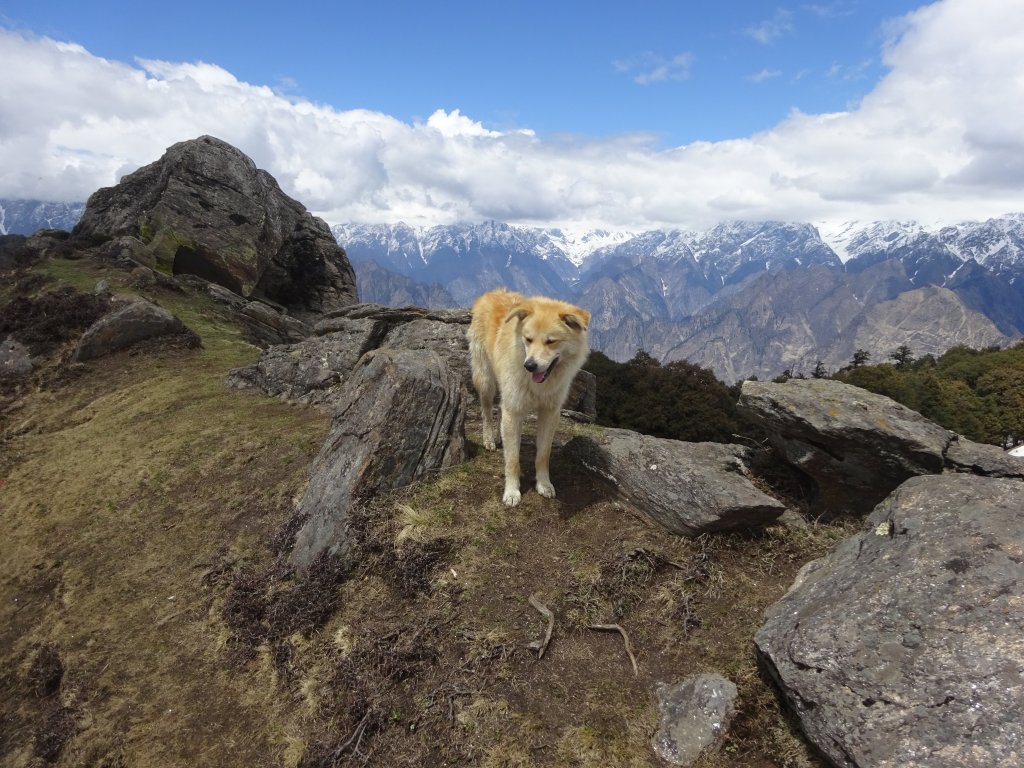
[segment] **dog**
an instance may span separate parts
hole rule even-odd
[[[537,413],[536,491],[542,496],[552,499],[556,494],[548,473],[552,442],[561,409],[573,380],[589,354],[587,331],[591,315],[586,310],[558,300],[541,297],[527,297],[501,288],[480,296],[473,305],[471,322],[467,334],[471,356],[472,379],[480,401],[483,426],[483,445],[488,451],[497,449],[492,410],[496,394],[500,394],[501,418],[501,440],[504,450],[505,476],[503,503],[511,508],[521,501],[519,455],[523,419],[529,413]]]

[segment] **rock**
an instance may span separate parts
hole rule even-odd
[[[188,336],[190,345],[198,345],[198,336],[184,325],[179,319],[168,311],[146,300],[139,299],[130,302],[104,315],[86,329],[72,355],[72,362],[79,362],[103,356],[125,348],[143,340],[161,336],[178,335]]]
[[[255,388],[277,397],[309,405],[331,406],[343,394],[340,386],[349,376],[359,359],[367,350],[377,324],[371,319],[346,319],[334,324],[337,330],[326,335],[313,337],[299,343],[268,347],[255,364],[231,370],[227,384],[237,388]]]
[[[303,403],[330,407],[340,390],[338,385],[345,380],[361,354],[380,347],[435,351],[469,388],[471,380],[465,331],[470,319],[466,311],[433,310],[411,307],[396,309],[375,305],[359,304],[333,313],[316,324],[314,332],[318,335],[295,344],[268,348],[255,365],[233,370],[227,380],[230,386],[259,388],[272,395]]]
[[[826,557],[805,566],[787,596],[770,608],[755,641],[761,660],[779,686],[810,741],[836,766],[889,766],[933,768],[1024,764],[1024,549],[1024,482],[959,474],[946,474],[909,479],[870,515],[862,532],[844,541]]]
[[[157,283],[157,273],[148,267],[141,265],[132,269],[130,273],[132,275],[134,286],[141,288],[146,288],[151,287]]]
[[[252,387],[296,402],[329,407],[338,389],[361,354],[373,349],[384,348],[434,351],[459,375],[469,395],[474,397],[466,331],[470,321],[470,311],[465,309],[428,309],[417,307],[392,308],[374,304],[355,304],[329,314],[314,325],[313,331],[317,338],[309,338],[284,348],[270,346],[255,365],[233,370],[228,378],[228,385],[243,388]],[[567,414],[585,422],[592,422],[596,416],[596,376],[581,370],[572,384],[565,406]],[[289,330],[274,327],[274,331],[280,334]],[[303,326],[295,331],[301,333],[307,326]],[[225,288],[217,289],[232,296]],[[244,322],[245,311],[239,310]]]
[[[573,419],[585,423],[593,423],[596,419],[597,376],[588,371],[580,370],[575,377],[570,387],[565,404],[563,406],[563,413]]]
[[[161,159],[124,177],[115,187],[99,189],[90,198],[74,233],[75,238],[90,243],[122,237],[135,237],[144,245],[132,255],[160,271],[197,275],[226,287],[247,298],[265,298],[287,307],[293,315],[319,315],[356,302],[355,276],[343,250],[338,246],[325,222],[310,215],[301,204],[284,194],[270,174],[256,168],[252,160],[236,148],[216,138],[205,136],[171,146]]]
[[[949,445],[945,455],[947,467],[955,471],[971,473],[984,476],[1024,479],[1024,459],[1013,456],[996,446],[976,443],[958,435]]]
[[[258,346],[265,348],[273,345],[300,341],[309,335],[310,329],[308,325],[297,318],[279,311],[260,301],[245,302],[238,310],[236,317],[243,326],[246,338]]]
[[[423,317],[415,319],[392,328],[380,344],[380,347],[417,350],[422,349],[432,350],[439,354],[449,367],[459,375],[468,392],[473,391],[467,339],[465,334],[468,325],[461,322],[451,322]]]
[[[718,674],[700,674],[673,685],[659,684],[657,689],[658,707],[661,714],[660,728],[652,739],[652,745],[658,756],[672,765],[683,766],[691,765],[703,754],[717,749],[727,731],[735,711],[736,685]]]
[[[348,564],[354,559],[349,532],[351,505],[360,497],[409,484],[428,471],[453,465],[465,459],[464,419],[466,406],[460,379],[435,352],[379,349],[363,355],[343,390],[330,434],[313,464],[307,490],[295,513],[303,521],[290,556],[291,563],[303,573],[324,551]]]
[[[12,381],[28,375],[34,367],[31,355],[27,347],[26,347],[11,336],[7,336],[0,341],[0,381]]]
[[[744,461],[750,454],[750,449],[743,446],[712,443],[690,443],[648,436],[622,429],[605,429],[602,437],[576,436],[562,450],[588,469],[611,483],[622,497],[650,518],[676,534],[694,537],[708,532],[742,529],[767,525],[774,521],[786,509],[783,504],[758,490],[750,480]]]
[[[816,491],[812,503],[812,513],[828,517],[843,514],[865,515],[890,492],[911,476],[941,472],[945,463],[944,454],[951,437],[949,432],[906,407],[886,397],[834,380],[792,379],[782,384],[749,380],[743,383],[739,408],[764,428],[774,449],[786,460],[813,480]]]
[[[311,332],[310,326],[286,312],[285,307],[273,306],[265,301],[250,301],[228,289],[220,285],[192,275],[180,275],[174,280],[179,288],[185,288],[197,293],[204,294],[218,303],[224,305],[231,310],[234,318],[242,327],[245,338],[252,343],[264,349],[276,345],[298,342],[308,337]]]

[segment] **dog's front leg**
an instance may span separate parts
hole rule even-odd
[[[503,498],[503,503],[507,506],[512,507],[518,505],[521,499],[520,484],[520,463],[519,459],[522,421],[522,414],[510,412],[504,405],[501,409],[501,433],[504,450],[505,468],[505,484]]]
[[[555,490],[550,480],[549,465],[553,439],[558,422],[559,411],[555,409],[543,409],[538,412],[538,424],[536,441],[537,449],[535,466],[536,470],[536,490],[542,496],[549,498],[555,498]]]

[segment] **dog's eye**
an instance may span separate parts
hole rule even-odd
[[[527,344],[531,344],[533,343],[533,339],[529,337],[525,337],[524,335],[524,340]]]
[[[545,341],[546,346],[551,346],[555,344],[557,340],[553,339],[549,339]]]

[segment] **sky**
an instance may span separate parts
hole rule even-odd
[[[387,2],[177,3],[0,0],[0,197],[77,201],[157,158],[173,143],[210,133],[235,145],[276,178],[284,190],[329,222],[437,224],[495,219],[524,225],[614,229],[703,228],[725,220],[843,221],[897,219],[946,224],[1024,210],[1024,3],[1019,0],[837,0],[707,3],[660,0],[496,4]]]

